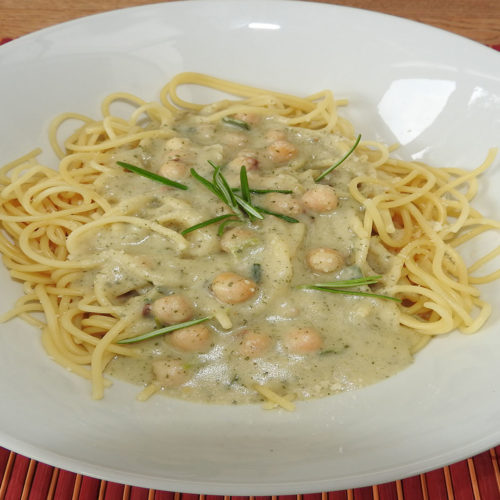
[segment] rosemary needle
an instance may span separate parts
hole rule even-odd
[[[219,226],[217,233],[217,234],[220,238],[223,234],[227,225],[233,224],[244,223],[244,222],[234,217],[233,218],[229,218],[223,221]]]
[[[247,173],[245,166],[242,166],[240,170],[240,183],[242,196],[245,201],[250,204],[251,204],[251,194],[248,182],[248,178]]]
[[[253,194],[257,194],[278,193],[287,194],[291,194],[294,192],[291,190],[271,189],[254,189],[250,188],[249,191]],[[242,188],[233,188],[233,191],[237,192],[242,190],[240,189]]]
[[[184,230],[180,232],[183,236],[191,232],[202,228],[207,226],[224,220],[227,219],[235,217],[234,214],[223,214],[225,215],[218,216],[204,221],[195,225],[191,226]]]
[[[286,222],[293,223],[297,223],[300,221],[292,217],[282,214],[269,210],[260,206],[255,207],[260,211],[265,214],[271,215],[286,221]]]
[[[250,125],[246,122],[245,121],[234,118],[227,116],[222,118],[223,122],[228,124],[233,125],[246,130],[250,130]]]
[[[377,283],[381,276],[377,275],[375,276],[371,276],[364,278],[357,278],[350,280],[341,280],[333,282],[321,283],[309,285],[303,285],[298,288],[305,289],[323,291],[325,292],[349,295],[364,296],[373,297],[401,302],[401,299],[386,295],[360,291],[352,290],[353,287],[364,286]]]
[[[340,165],[351,155],[358,145],[361,139],[361,134],[359,134],[354,144],[344,157],[340,159],[337,163],[328,168],[319,175],[315,180],[315,182],[318,182]]]
[[[247,217],[251,221],[256,219],[260,220],[264,219],[264,214],[272,215],[276,217],[291,223],[296,223],[300,221],[288,216],[268,210],[262,207],[254,205],[252,199],[252,193],[264,194],[268,192],[286,192],[283,190],[253,190],[249,187],[247,171],[245,165],[240,168],[240,188],[231,188],[221,171],[221,167],[209,161],[214,170],[211,181],[203,177],[192,168],[190,170],[192,177],[202,184],[224,203],[230,207],[233,213],[212,218],[190,227],[183,230],[181,234],[185,235],[194,230],[222,221],[224,221],[219,231],[219,235],[226,224],[232,222],[244,222]]]
[[[124,339],[117,341],[118,344],[124,344],[133,343],[141,341],[155,337],[160,335],[191,326],[204,322],[212,318],[210,317],[206,317],[199,319],[173,325],[172,325],[152,331],[135,337]]]
[[[172,180],[141,168],[122,161],[117,161],[118,165],[128,170],[150,179],[179,189],[186,190],[189,188],[185,185]]]

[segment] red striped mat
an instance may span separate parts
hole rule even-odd
[[[229,497],[206,495],[200,495],[148,489],[96,479],[53,467],[0,447],[0,500],[173,500],[375,500],[500,500],[500,445],[473,457],[427,473],[396,481],[368,487],[332,492],[324,492],[302,495],[288,495],[268,497]],[[11,38],[0,38],[0,45],[9,42]],[[493,45],[493,49],[500,50],[500,45]]]
[[[273,500],[473,500],[500,500],[500,445],[473,457],[431,472],[392,482],[373,486],[333,492],[324,492],[302,495],[285,495],[277,497],[227,497],[207,495],[197,495],[141,488],[87,477],[44,464],[0,447],[0,500],[97,500]]]

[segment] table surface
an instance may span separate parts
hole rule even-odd
[[[318,0],[323,2],[367,9],[386,13],[418,21],[451,31],[488,45],[500,45],[500,0],[335,0]],[[86,0],[82,2],[63,0],[0,0],[0,38],[15,38],[51,25],[84,16],[114,9],[151,3],[159,3],[163,0]]]
[[[475,457],[427,474],[382,486],[335,493],[311,495],[311,500],[356,499],[393,499],[412,498],[435,499],[454,498],[491,500],[500,499],[499,446]],[[155,492],[94,480],[58,470],[0,448],[0,499],[26,498],[42,494],[46,498],[100,498],[104,499],[147,498],[176,500],[180,498],[180,494]],[[500,0],[317,0],[323,3],[329,3],[378,11],[414,20],[438,27],[500,49]],[[82,2],[63,0],[0,0],[0,41],[19,37],[42,28],[83,16],[125,7],[157,3],[165,0],[86,0]],[[193,500],[199,497],[194,495],[182,495],[187,500]],[[84,489],[85,480],[89,483]]]

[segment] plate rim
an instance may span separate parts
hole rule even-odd
[[[64,465],[64,456],[50,452],[44,457],[44,450],[30,444],[19,442],[15,439],[11,441],[0,428],[0,444],[6,442],[8,448],[17,453],[24,455],[28,452],[28,456],[48,464],[68,470],[103,479],[111,477],[118,482],[123,482],[123,476],[120,477],[120,472],[113,469],[108,469],[106,478],[100,476],[99,471],[102,467],[94,470],[92,464],[88,464],[86,469],[80,467],[80,462],[75,461],[75,468],[71,465]],[[119,12],[150,9],[157,10],[169,9],[171,5],[180,4],[214,3],[223,4],[224,0],[185,0],[181,2],[172,2],[126,7],[74,19],[44,28],[15,39],[3,45],[0,49],[0,64],[3,50],[35,40],[42,34],[60,30],[63,27],[74,24],[91,22],[96,17],[112,16]],[[390,18],[399,22],[416,24],[427,29],[435,30],[447,36],[453,36],[475,45],[483,50],[497,52],[492,48],[466,37],[417,21],[400,17],[390,14],[353,7],[330,4],[290,0],[273,0],[274,3],[289,4],[300,4],[322,9],[336,9],[368,13],[372,16],[381,16]],[[475,445],[463,450],[462,459],[469,457],[471,451],[475,454],[484,451],[491,446],[479,440]],[[213,489],[205,483],[199,485],[203,488],[192,492],[215,494],[221,494],[220,484],[216,482]],[[152,478],[144,477],[146,483],[142,481],[141,477],[136,477],[134,483],[125,483],[145,487],[150,487]],[[428,458],[429,464],[428,469],[418,471],[425,472],[438,467],[437,462],[442,463],[442,458]],[[382,477],[383,480],[390,480],[395,470],[391,469],[384,475],[376,471],[372,476]],[[260,489],[260,485],[251,484],[254,490],[263,494],[271,494],[268,489]],[[298,492],[303,493],[311,492],[310,485],[307,481],[301,481],[305,488]],[[348,484],[341,481],[335,480],[335,488],[339,484],[341,489],[349,488]],[[257,0],[256,4],[267,4],[266,0]],[[175,491],[184,491],[181,485],[186,483],[181,480],[180,489]],[[359,486],[366,486],[374,484],[370,482]],[[169,483],[175,484],[175,480],[168,479]],[[292,492],[297,493],[297,489],[295,485]],[[166,487],[158,484],[157,489]],[[445,465],[449,458],[446,458],[442,465]],[[332,483],[328,478],[322,481]],[[293,493],[289,491],[280,494]],[[69,459],[72,464],[74,459]],[[500,428],[498,434],[500,440]],[[196,482],[191,485],[196,486]],[[161,479],[155,478],[161,482]]]

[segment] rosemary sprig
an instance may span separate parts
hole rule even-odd
[[[212,318],[210,317],[206,317],[195,320],[193,320],[169,326],[152,331],[138,336],[126,339],[119,340],[117,343],[122,344],[134,343],[155,337],[160,335],[191,326],[204,322]]]
[[[237,219],[232,216],[232,218],[229,218],[222,222],[219,226],[217,233],[217,234],[220,238],[223,234],[227,225],[232,224],[240,224],[245,222],[238,219]]]
[[[335,164],[328,168],[319,175],[315,180],[315,182],[318,182],[340,165],[351,155],[358,145],[361,139],[361,134],[359,134],[354,144],[344,157]]]
[[[218,234],[221,235],[225,225],[231,222],[244,222],[247,218],[252,221],[256,219],[262,220],[265,214],[272,215],[288,222],[293,223],[299,222],[298,220],[289,216],[271,211],[262,207],[254,205],[251,196],[252,192],[259,191],[259,194],[264,194],[268,192],[286,192],[275,190],[253,190],[249,187],[247,171],[245,165],[240,168],[240,188],[232,189],[221,172],[221,166],[218,166],[209,160],[209,164],[214,168],[212,182],[197,173],[195,169],[191,168],[191,174],[194,178],[208,189],[218,198],[224,203],[230,207],[233,213],[209,219],[193,226],[187,228],[182,231],[183,235],[200,228],[222,221]]]
[[[225,199],[221,196],[217,188],[209,181],[200,175],[192,168],[190,170],[191,175],[208,189],[220,199],[225,203]]]
[[[325,292],[349,295],[364,296],[373,297],[401,302],[401,299],[386,295],[359,291],[349,289],[354,287],[363,286],[377,283],[382,276],[378,275],[353,279],[349,280],[341,280],[333,282],[313,284],[314,285],[303,285],[298,288],[305,289],[323,291]]]
[[[306,286],[301,288],[307,288],[307,289],[323,291],[331,293],[350,295],[361,296],[375,297],[383,299],[392,300],[397,302],[401,302],[401,299],[395,297],[379,294],[341,289],[332,288],[321,286],[312,285],[310,286]]]
[[[253,194],[257,194],[278,193],[287,194],[291,194],[294,192],[291,190],[271,189],[254,189],[250,188],[249,191]],[[233,191],[237,192],[241,191],[241,188],[233,188]]]
[[[381,275],[372,275],[374,276],[363,277],[346,280],[339,280],[334,282],[321,284],[321,286],[327,287],[338,288],[347,288],[356,286],[360,286],[374,284],[378,282],[382,277]]]
[[[222,121],[230,125],[233,125],[246,130],[250,130],[250,126],[247,122],[231,117],[227,116],[222,118]]]
[[[251,220],[255,218],[259,219],[263,219],[263,216],[260,211],[255,208],[252,204],[251,194],[248,182],[248,178],[246,168],[245,166],[241,166],[240,171],[240,185],[243,201],[243,205],[239,203],[246,212]],[[238,195],[235,196],[238,198]]]
[[[230,218],[234,218],[234,214],[223,214],[225,215],[218,216],[211,219],[206,220],[181,231],[181,233],[183,236],[191,232],[207,226]]]
[[[211,162],[209,162],[214,169],[213,178],[213,184],[214,188],[219,194],[220,199],[241,216],[241,211],[239,208],[237,200],[237,195],[234,194],[227,181],[221,172],[221,166],[217,166]]]
[[[272,211],[260,206],[256,206],[257,209],[261,212],[265,214],[271,215],[286,221],[286,222],[293,223],[297,223],[300,221],[290,216],[289,216]]]
[[[117,161],[117,164],[123,168],[155,181],[162,183],[169,186],[184,190],[189,188],[185,185],[172,180],[141,168],[122,161]]]
[[[251,204],[251,194],[248,182],[248,178],[247,173],[245,166],[240,167],[240,183],[242,196],[245,201],[250,204]]]
[[[263,215],[249,202],[237,194],[233,192],[224,176],[221,172],[221,166],[218,166],[209,160],[209,164],[214,168],[213,181],[211,182],[201,176],[193,169],[191,169],[191,175],[220,199],[221,201],[229,206],[237,217],[242,220],[246,217],[254,217],[258,219],[263,219]],[[248,192],[248,183],[246,173],[246,168],[242,166],[240,174],[240,178],[244,184],[246,179],[246,187]]]

